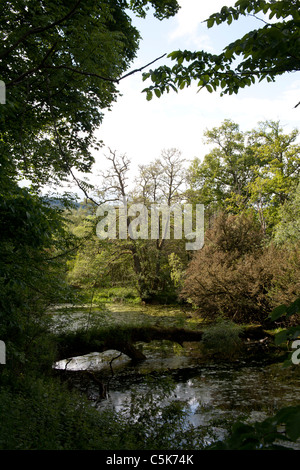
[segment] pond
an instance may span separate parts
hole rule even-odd
[[[154,383],[162,408],[173,400],[185,402],[186,423],[195,426],[200,426],[210,430],[207,441],[223,439],[233,423],[239,420],[250,422],[260,421],[274,414],[283,406],[299,405],[300,389],[300,370],[296,367],[284,369],[280,363],[271,363],[265,354],[254,354],[250,347],[242,352],[241,356],[229,361],[218,357],[205,357],[200,343],[193,342],[180,345],[167,341],[153,341],[149,344],[138,344],[148,359],[135,365],[127,356],[116,351],[107,351],[103,353],[92,353],[88,355],[61,361],[54,366],[58,369],[64,370],[75,386],[84,391],[100,411],[113,410],[123,414],[133,409],[131,405],[136,402],[136,397],[145,397]],[[146,321],[141,316],[146,315],[145,311],[113,305],[106,313],[106,321],[133,321]],[[171,308],[165,309],[160,308],[146,320],[150,322],[159,318],[159,322],[182,322],[182,317],[178,318]],[[170,395],[164,394],[165,380],[171,380],[172,388]],[[141,409],[140,402],[135,411],[137,419]]]

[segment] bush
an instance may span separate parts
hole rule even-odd
[[[253,217],[244,215],[226,217],[222,214],[216,221],[212,229],[207,232],[204,247],[196,253],[187,270],[181,296],[189,301],[196,307],[199,314],[203,317],[213,320],[220,316],[238,322],[254,322],[263,323],[273,308],[279,304],[295,298],[300,289],[300,252],[299,247],[288,248],[263,245],[263,235]]]
[[[75,393],[70,392],[59,381],[42,378],[26,377],[24,384],[12,387],[2,387],[0,394],[0,413],[1,417],[0,432],[0,450],[60,450],[101,449],[104,438],[102,434],[101,420],[97,412],[88,404],[87,400]]]
[[[234,322],[226,321],[222,320],[204,330],[202,339],[201,343],[206,353],[214,354],[223,359],[231,359],[235,357],[240,351],[242,345],[242,341],[240,335],[242,331],[242,327],[237,326]]]
[[[202,443],[201,431],[186,425],[185,418],[188,413],[188,409],[186,404],[175,399],[174,393],[175,386],[169,378],[152,379],[148,378],[145,396],[133,391],[125,409],[119,412],[109,411],[99,411],[88,402],[86,398],[75,391],[71,391],[58,380],[41,378],[27,377],[22,385],[13,388],[2,387],[0,391],[0,450],[117,450],[172,449],[199,448]],[[161,404],[164,400],[169,400],[165,407]]]

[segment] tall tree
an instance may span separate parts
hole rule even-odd
[[[204,158],[202,163],[198,157],[192,162],[188,176],[190,188],[188,193],[191,200],[197,200],[205,205],[207,213],[213,212],[218,209],[228,207],[230,204],[238,209],[241,204],[245,205],[249,197],[249,193],[247,187],[254,175],[252,167],[257,161],[251,149],[248,144],[247,135],[239,130],[239,125],[230,120],[225,120],[218,128],[214,128],[205,132],[207,143],[216,145]]]
[[[278,221],[278,214],[279,208],[289,197],[294,191],[298,183],[300,175],[300,145],[296,142],[300,132],[296,129],[287,134],[283,133],[283,129],[279,122],[267,121],[260,123],[258,129],[252,131],[251,135],[252,139],[252,148],[259,164],[253,167],[255,177],[248,185],[251,201],[257,208],[263,225],[273,227]]]
[[[87,278],[85,268],[93,277],[92,282],[95,286],[104,285],[105,278],[110,279],[108,273],[114,265],[122,263],[127,266],[127,286],[129,281],[132,285],[132,272],[135,277],[135,282],[141,298],[146,301],[161,299],[168,300],[169,295],[175,297],[174,284],[170,275],[170,269],[168,257],[173,253],[177,255],[186,263],[188,255],[184,249],[184,239],[173,239],[173,221],[172,204],[181,203],[184,197],[183,185],[185,174],[181,153],[175,149],[167,149],[162,151],[161,157],[150,163],[139,167],[139,174],[136,178],[136,184],[132,192],[128,187],[128,183],[130,168],[130,162],[126,155],[120,155],[115,151],[109,150],[107,157],[109,168],[103,172],[99,190],[96,195],[91,198],[99,208],[96,212],[97,233],[101,239],[93,238],[91,247],[84,245],[71,268],[70,279],[77,279],[82,286]],[[114,232],[114,237],[101,232],[109,222],[106,213],[106,209],[114,211],[115,217],[112,224]],[[79,279],[79,271],[85,278],[84,282]],[[161,209],[167,211],[162,215]],[[83,257],[88,258],[88,263]],[[119,231],[121,226],[123,233]],[[99,235],[99,226],[101,231]]]
[[[248,132],[241,132],[238,125],[229,120],[225,120],[221,126],[205,132],[208,142],[217,145],[204,158],[202,162],[197,158],[193,161],[189,171],[189,186],[188,195],[191,201],[204,203],[206,207],[206,212],[208,216],[219,210],[225,210],[235,213],[248,209],[255,209],[264,230],[272,229],[278,221],[278,211],[287,198],[293,193],[299,180],[300,170],[299,162],[300,146],[296,142],[299,134],[297,130],[285,134],[279,122],[267,121],[259,123],[258,127]]]
[[[274,230],[274,238],[276,243],[280,244],[285,243],[289,243],[294,244],[299,243],[300,239],[300,182],[295,191],[290,194],[290,196],[279,209],[279,221]]]
[[[96,2],[92,0],[59,0],[55,2],[48,0],[13,0],[0,3],[0,77],[6,88],[6,102],[0,105],[0,223],[1,245],[0,276],[1,302],[1,339],[7,342],[9,359],[18,366],[29,364],[28,348],[38,353],[37,338],[48,316],[44,315],[45,307],[61,298],[64,281],[64,256],[76,248],[72,237],[68,237],[64,228],[64,221],[59,209],[51,207],[39,195],[38,191],[44,184],[57,183],[73,174],[75,169],[87,173],[93,164],[93,149],[101,144],[95,139],[94,132],[102,122],[103,110],[109,108],[118,97],[118,82],[135,71],[126,73],[138,49],[140,34],[132,23],[129,13],[144,17],[150,6],[158,19],[168,18],[178,11],[177,0],[103,0]],[[18,187],[18,179],[27,178],[34,183],[30,189]]]

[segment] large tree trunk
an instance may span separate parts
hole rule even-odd
[[[108,332],[104,336],[103,332],[94,330],[89,332],[85,331],[69,332],[62,333],[57,336],[58,349],[57,360],[84,355],[93,352],[102,352],[106,350],[113,349],[117,350],[125,354],[135,361],[146,360],[145,354],[133,345],[138,342],[150,342],[154,340],[169,340],[181,344],[186,341],[200,341],[203,333],[200,331],[194,331],[177,328],[142,327],[138,328],[128,328],[128,330],[122,330],[122,334],[118,334],[116,330]]]

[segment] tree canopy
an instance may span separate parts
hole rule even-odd
[[[189,187],[188,194],[191,201],[197,200],[205,204],[206,214],[211,214],[221,209],[237,213],[242,210],[254,208],[258,214],[263,228],[272,230],[279,221],[281,207],[294,193],[299,180],[299,157],[300,147],[297,141],[299,133],[296,129],[289,133],[284,133],[279,122],[271,121],[260,122],[257,128],[247,132],[242,132],[237,124],[230,120],[225,120],[220,126],[204,132],[208,142],[216,146],[206,155],[201,162],[199,158],[194,159],[189,169],[188,176]]]
[[[149,101],[154,92],[158,98],[162,93],[185,88],[195,81],[200,89],[205,88],[210,92],[220,89],[221,95],[237,93],[242,88],[252,85],[258,81],[266,80],[270,82],[275,81],[276,77],[285,73],[296,72],[300,70],[300,4],[299,0],[282,0],[278,1],[256,0],[238,0],[233,7],[224,6],[221,11],[210,16],[206,21],[208,28],[225,23],[229,25],[243,16],[255,16],[261,27],[251,31],[235,41],[225,46],[221,54],[212,54],[202,50],[198,51],[178,50],[170,53],[169,57],[176,62],[173,67],[163,66],[144,74],[144,80],[150,78],[153,83],[145,89]],[[256,14],[264,14],[258,18]]]
[[[135,28],[129,15],[131,9],[138,16],[145,17],[150,5],[157,18],[162,19],[175,14],[179,8],[176,0],[129,0],[78,1],[64,0],[54,2],[47,0],[40,2],[14,0],[0,4],[0,76],[6,87],[6,104],[0,108],[1,139],[1,155],[8,154],[14,163],[16,172],[38,184],[43,184],[51,179],[58,182],[75,168],[83,172],[89,171],[94,160],[91,150],[101,144],[94,138],[94,131],[102,122],[103,110],[109,108],[118,95],[117,85],[134,58],[138,49],[140,37],[139,31]]]

